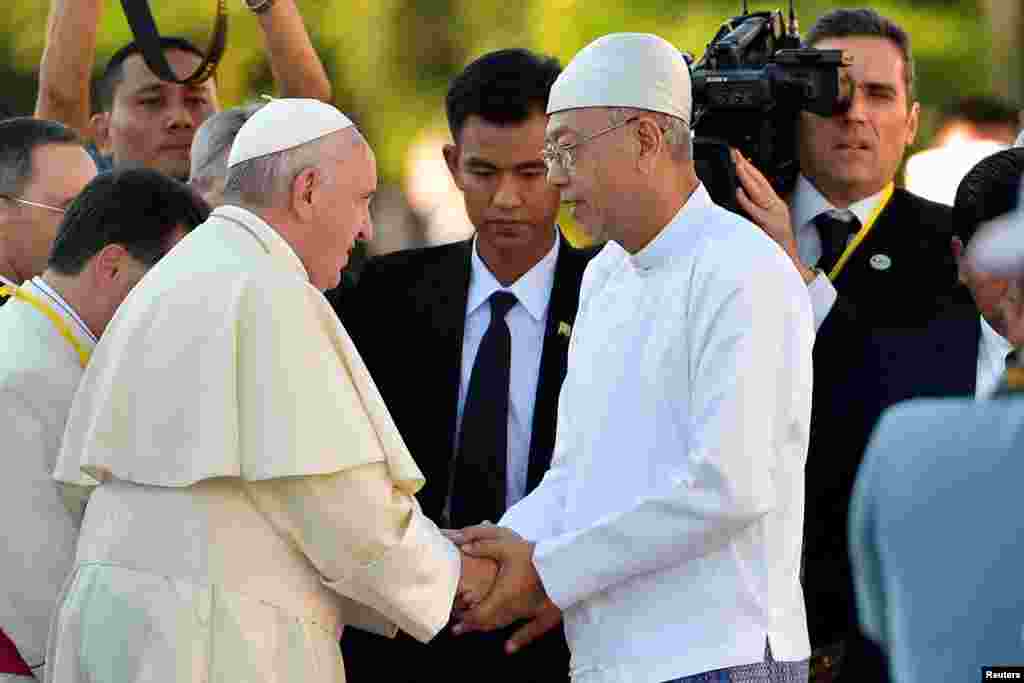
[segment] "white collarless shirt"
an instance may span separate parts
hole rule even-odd
[[[675,217],[642,251],[632,255],[612,241],[587,265],[568,356],[568,369],[559,400],[554,460],[540,485],[505,514],[500,522],[536,543],[533,560],[548,595],[563,611],[574,683],[656,683],[724,667],[763,661],[766,636],[777,660],[800,660],[810,655],[799,569],[803,520],[804,472],[809,436],[813,321],[805,285],[779,246],[746,220],[714,204],[700,185]]]
[[[542,259],[510,286],[504,287],[493,275],[478,254],[476,237],[473,244],[463,343],[455,446],[456,452],[461,434],[462,421],[470,377],[480,344],[490,322],[489,298],[495,291],[507,291],[515,295],[517,302],[505,317],[511,334],[511,351],[506,490],[506,505],[511,506],[522,498],[526,491],[535,401],[549,305],[560,242],[556,231],[554,245]]]
[[[37,295],[41,295],[42,300],[70,324],[73,330],[77,331],[77,335],[87,340],[86,349],[91,351],[98,342],[98,338],[89,328],[72,306],[66,302],[62,296],[41,277],[37,276],[29,282],[36,291]]]
[[[829,211],[834,212],[841,220],[845,215],[850,221],[855,216],[863,225],[881,201],[884,194],[884,190],[852,204],[846,209],[836,209],[802,173],[798,178],[796,186],[790,201],[791,218],[794,228],[798,254],[805,265],[812,267],[816,266],[822,255],[822,246],[819,232],[812,221],[819,214]],[[826,274],[819,273],[817,277],[808,284],[816,330],[820,327],[838,298],[838,294],[833,284]]]
[[[1003,337],[981,316],[981,333],[978,352],[975,397],[978,401],[988,399],[996,389],[1006,370],[1005,359],[1007,355],[1013,348],[1009,341]]]

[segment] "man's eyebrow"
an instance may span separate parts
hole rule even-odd
[[[151,83],[141,86],[132,93],[132,95],[138,95],[162,92],[162,86],[160,82]]]

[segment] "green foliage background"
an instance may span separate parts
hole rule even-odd
[[[297,0],[312,36],[330,74],[338,106],[358,120],[377,152],[383,182],[400,181],[406,149],[423,129],[444,127],[443,97],[449,79],[467,62],[492,48],[522,46],[558,56],[565,64],[582,45],[610,31],[646,31],[658,33],[698,57],[722,20],[740,12],[741,2],[660,0]],[[939,108],[957,96],[987,92],[991,69],[987,21],[977,1],[902,0],[876,3],[871,6],[901,22],[911,34],[918,64],[919,96],[924,109],[920,142],[925,144],[933,129]],[[9,113],[31,113],[35,92],[35,77],[44,42],[48,0],[18,0],[0,14],[0,75],[5,85],[2,103]],[[222,104],[230,107],[272,90],[258,25],[240,0],[229,0],[230,22],[229,49],[218,73]],[[216,0],[150,0],[162,34],[184,34],[202,46],[207,43]],[[118,0],[106,0],[96,63],[101,64],[131,37]],[[819,0],[799,0],[798,13],[804,32],[819,14],[837,5]],[[751,2],[751,9],[775,9],[786,4]]]

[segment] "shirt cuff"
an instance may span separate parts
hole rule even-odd
[[[837,301],[838,293],[831,281],[824,272],[819,270],[816,278],[807,285],[813,311],[816,333]]]
[[[580,552],[574,552],[567,547],[572,545],[574,539],[572,535],[538,541],[534,546],[533,563],[546,593],[549,599],[564,612],[581,600],[600,590],[596,576],[592,573],[580,571]]]
[[[333,582],[325,582],[327,586],[339,593],[380,613],[414,638],[424,643],[430,640],[448,624],[461,573],[461,559],[458,549],[440,533],[436,526],[419,511],[414,510],[403,542],[388,551],[383,557],[354,571],[352,576]]]

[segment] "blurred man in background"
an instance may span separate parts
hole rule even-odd
[[[131,42],[111,56],[97,87],[96,115],[91,114],[90,86],[103,0],[53,0],[48,21],[46,45],[41,62],[35,116],[60,121],[94,142],[100,153],[114,165],[144,165],[185,181],[189,176],[189,155],[193,134],[205,119],[220,109],[215,79],[189,85],[161,81],[147,66],[137,43]],[[245,0],[259,22],[273,74],[284,97],[307,97],[328,101],[331,97],[331,87],[323,66],[310,40],[294,0]],[[183,37],[162,38],[162,49],[174,73],[181,79],[192,73],[201,62],[204,54]]]
[[[97,173],[96,165],[85,150],[74,131],[56,122],[23,117],[0,121],[0,275],[18,286],[43,272],[61,221],[67,208],[82,189]]]
[[[943,112],[943,117],[930,148],[913,155],[907,160],[905,171],[905,185],[908,190],[930,200],[952,205],[961,180],[974,165],[986,157],[1014,144],[1019,128],[1018,108],[996,97],[974,96],[957,100]]]

